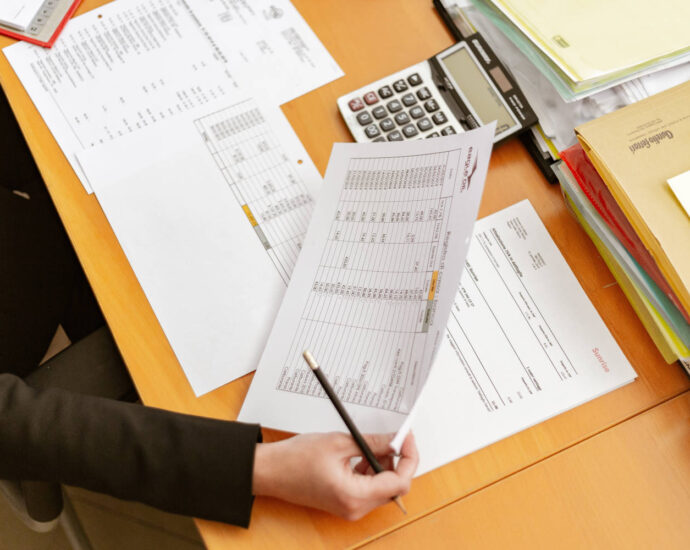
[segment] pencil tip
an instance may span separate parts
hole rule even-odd
[[[407,515],[407,511],[400,496],[396,496],[394,499],[395,502],[401,511],[406,515]]]

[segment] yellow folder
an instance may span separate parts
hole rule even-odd
[[[690,219],[669,186],[667,180],[690,169],[690,81],[594,120],[576,128],[577,137],[590,159],[685,308],[690,310]]]

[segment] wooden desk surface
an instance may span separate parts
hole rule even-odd
[[[615,464],[632,481],[624,493],[602,468],[598,450],[620,456],[644,451],[645,428],[653,424],[659,440],[687,432],[687,415],[661,412],[686,406],[690,381],[677,366],[666,366],[588,238],[566,211],[558,188],[548,185],[519,142],[510,142],[494,149],[480,217],[528,197],[584,288],[640,377],[634,383],[465,457],[417,479],[405,501],[410,514],[402,516],[395,506],[387,506],[354,523],[269,499],[256,499],[250,530],[198,520],[202,536],[210,549],[295,547],[322,548],[356,546],[375,540],[379,546],[415,546],[414,542],[453,546],[472,540],[472,546],[493,547],[495,542],[511,543],[510,539],[483,536],[488,525],[494,531],[515,527],[517,521],[530,520],[513,545],[530,546],[543,540],[541,528],[552,529],[555,509],[567,502],[560,526],[576,511],[581,525],[601,520],[591,498],[608,499],[607,517],[624,538],[630,498],[646,499],[650,485],[656,488],[655,498],[675,503],[684,496],[689,510],[688,486],[671,482],[676,468],[687,480],[690,452],[676,436],[672,460],[661,453],[645,455],[645,463],[605,458],[612,469]],[[146,405],[225,419],[235,419],[251,380],[251,374],[196,399],[95,197],[87,195],[7,62],[0,55],[0,82],[5,90],[141,396]],[[453,42],[428,0],[351,0],[345,1],[293,0],[295,4],[347,75],[282,107],[320,171],[324,172],[333,142],[352,140],[336,108],[336,98],[373,80],[427,58]],[[597,492],[584,491],[577,483],[550,484],[554,469],[561,463],[602,474],[582,481],[592,488],[601,480],[606,481]],[[667,540],[678,543],[690,539],[690,521],[661,525],[675,532]],[[560,541],[555,530],[551,540],[575,545],[591,539],[575,538]],[[78,14],[98,6],[103,0],[86,0]],[[666,422],[639,420],[658,413]],[[530,508],[508,513],[512,503]],[[0,48],[13,42],[1,37]],[[268,431],[269,440],[283,435]],[[459,516],[477,519],[458,522]],[[679,400],[660,406],[683,393]],[[618,438],[621,429],[629,436]]]

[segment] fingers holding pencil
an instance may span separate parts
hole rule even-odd
[[[322,387],[348,429],[354,441],[364,457],[373,470],[379,477],[386,473],[368,443],[362,435],[352,419],[344,405],[333,389],[325,374],[320,367],[313,355],[309,350],[304,350],[303,357]],[[406,510],[399,493],[391,497],[391,498],[405,515]],[[382,442],[378,441],[374,442],[378,444]],[[390,440],[387,445],[390,446]]]
[[[412,468],[411,476],[416,470],[419,458],[412,434],[409,434],[403,445],[404,448],[399,455],[396,455],[390,445],[395,435],[396,434],[364,434],[364,438],[381,465],[386,470],[395,470],[396,457],[404,458],[403,467],[405,475],[409,469]],[[362,460],[356,465],[355,470],[358,474],[374,475],[375,471],[371,467],[363,455]]]

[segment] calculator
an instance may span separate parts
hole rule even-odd
[[[430,138],[462,132],[496,120],[495,144],[502,141],[537,123],[537,117],[513,78],[494,54],[479,33],[475,33],[431,58],[388,76],[337,99],[338,108],[355,140],[359,142],[380,142]]]

